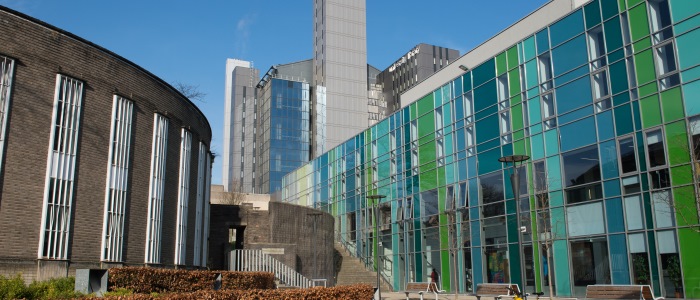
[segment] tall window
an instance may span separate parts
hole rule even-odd
[[[156,113],[154,116],[154,123],[151,164],[149,194],[148,216],[147,231],[147,238],[145,252],[145,263],[160,263],[161,243],[162,215],[163,200],[164,198],[167,144],[168,124],[168,118]]]
[[[125,212],[128,190],[127,182],[129,168],[132,114],[133,108],[133,101],[116,95],[113,98],[112,120],[110,138],[104,215],[101,259],[105,261],[122,261],[122,254]]]
[[[0,158],[4,157],[4,152],[6,131],[7,117],[9,109],[11,89],[14,71],[14,60],[0,56]],[[2,169],[2,160],[0,160],[0,169]]]
[[[54,106],[52,120],[53,128],[51,132],[47,161],[47,169],[42,216],[42,232],[40,237],[39,258],[54,259],[67,259],[70,236],[74,178],[78,140],[79,124],[82,98],[83,94],[83,82],[58,74],[56,80]]]
[[[175,265],[184,265],[186,257],[187,225],[189,194],[191,147],[192,136],[191,133],[183,128],[181,131],[181,140],[179,174],[179,190],[178,201],[177,224],[176,237],[175,260]]]
[[[204,266],[201,262],[202,234],[202,223],[204,200],[204,190],[206,187],[206,159],[207,153],[206,146],[202,141],[199,144],[198,166],[197,191],[196,207],[195,212],[196,213],[195,222],[194,252],[194,259],[193,264],[196,266]]]
[[[211,157],[208,151],[206,153],[206,162],[204,180],[205,183],[203,191],[203,195],[204,197],[203,202],[204,206],[203,217],[204,220],[203,225],[202,252],[202,258],[201,265],[206,267],[208,260],[208,249],[209,233],[210,211],[210,197],[211,175]]]

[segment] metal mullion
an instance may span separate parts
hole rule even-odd
[[[73,191],[73,179],[77,157],[74,157],[76,153],[78,137],[79,115],[80,113],[79,108],[81,84],[74,80],[73,81],[73,94],[71,98],[72,102],[70,115],[71,121],[69,130],[70,138],[68,146],[68,155],[67,159],[70,159],[70,167],[67,171],[70,179],[66,181],[67,194],[63,196],[67,211],[65,215],[66,219],[63,223],[64,227],[64,232],[63,251],[61,257],[65,259],[67,258],[69,235],[70,237],[71,214]]]
[[[113,141],[115,133],[115,124],[118,100],[118,96],[114,95],[113,98],[113,105],[111,115],[112,122],[111,126],[109,142],[109,153],[107,169],[105,193],[105,204],[103,212],[103,220],[102,237],[100,253],[101,253],[101,259],[106,260],[110,260],[111,246],[111,237],[109,231],[109,225],[111,221],[111,215],[109,208],[113,199],[112,177],[114,176],[113,168],[114,146]]]

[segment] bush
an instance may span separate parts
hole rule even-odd
[[[51,279],[47,281],[36,281],[28,286],[25,285],[23,280],[19,274],[15,277],[10,279],[0,276],[0,299],[66,299],[77,298],[85,295],[74,291],[74,277],[59,278]]]
[[[25,285],[23,280],[19,274],[12,278],[7,278],[1,275],[0,276],[0,299],[13,299],[30,298],[31,294]]]
[[[120,288],[127,289],[139,294],[156,293],[185,293],[203,290],[212,290],[217,273],[222,273],[222,290],[235,289],[239,290],[244,289],[272,289],[275,287],[274,282],[274,274],[265,272],[225,272],[203,271],[193,271],[165,269],[131,267],[113,268],[109,270],[109,284],[110,292]]]
[[[107,299],[119,299],[142,300],[156,299],[161,297],[169,299],[184,300],[210,299],[215,300],[231,299],[288,300],[296,299],[311,300],[341,299],[342,300],[359,300],[372,299],[374,291],[374,287],[364,284],[358,285],[344,286],[328,288],[318,287],[306,289],[293,289],[279,290],[275,289],[233,290],[225,290],[219,291],[207,290],[185,293],[173,293],[165,295],[135,294],[130,296],[115,297],[107,297]]]

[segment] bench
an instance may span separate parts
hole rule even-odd
[[[665,299],[662,297],[654,297],[651,287],[648,285],[588,285],[586,289],[586,299],[629,299],[658,300]]]
[[[510,297],[515,297],[514,292],[520,292],[519,288],[517,284],[506,283],[502,284],[492,283],[481,283],[477,285],[475,295],[478,300],[482,297],[492,297],[497,300],[498,300],[505,296]]]
[[[429,282],[410,282],[406,284],[406,289],[403,291],[406,295],[406,300],[409,300],[409,293],[416,293],[420,295],[420,299],[423,300],[423,295],[427,293],[434,293],[437,300],[439,293],[446,292],[443,290],[439,290],[436,283],[432,282],[428,283]],[[432,285],[432,290],[431,288]]]

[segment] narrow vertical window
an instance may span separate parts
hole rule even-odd
[[[161,243],[162,215],[163,202],[164,196],[167,146],[168,124],[168,118],[156,113],[154,116],[154,124],[152,148],[152,157],[150,171],[149,200],[148,210],[147,237],[145,252],[145,263],[151,263],[156,264],[160,263]]]
[[[4,152],[7,127],[7,116],[9,112],[11,89],[14,71],[14,60],[4,57],[0,57],[0,171],[3,165],[2,157],[4,157]]]
[[[203,195],[204,197],[203,202],[204,206],[203,213],[203,220],[204,218],[203,227],[202,250],[202,257],[201,266],[207,266],[208,258],[209,225],[210,219],[210,197],[211,175],[211,157],[209,152],[207,150],[206,155],[206,161],[204,180],[205,184],[203,190]]]
[[[589,55],[591,63],[591,70],[596,70],[606,65],[605,56],[604,58],[605,50],[605,45],[603,35],[603,31],[602,26],[598,26],[588,31],[588,39]]]
[[[192,134],[183,128],[181,132],[180,164],[179,165],[179,184],[177,222],[176,234],[175,257],[174,263],[177,265],[184,265],[186,261],[187,224],[188,212],[189,195],[191,148]]]
[[[195,210],[196,215],[195,220],[194,254],[194,259],[193,264],[196,266],[204,266],[201,262],[202,234],[202,230],[203,222],[202,224],[204,204],[204,190],[206,183],[205,171],[206,172],[205,166],[206,162],[205,158],[207,154],[205,143],[199,142],[199,149],[198,162],[197,164],[198,168],[196,209]]]
[[[103,226],[102,250],[101,259],[105,261],[111,261],[118,262],[122,261],[122,254],[125,211],[128,192],[127,180],[129,170],[131,131],[133,104],[131,100],[115,95],[113,99],[112,119],[109,150]]]
[[[619,140],[619,156],[621,169],[623,174],[625,174],[637,171],[637,165],[634,141],[632,137],[630,137]]]
[[[42,215],[42,232],[40,236],[40,243],[38,257],[48,259],[68,259],[68,246],[70,238],[71,224],[71,215],[76,157],[78,145],[81,105],[84,86],[82,82],[59,74],[57,75],[51,133],[47,161],[47,168]]]
[[[660,167],[666,165],[665,152],[662,136],[661,130],[654,130],[656,131],[647,132],[646,136],[647,142],[647,151],[649,163],[649,168],[655,168]]]
[[[542,106],[543,122],[546,130],[556,127],[556,114],[554,100],[554,96],[551,92],[545,94],[541,96],[542,102]]]

